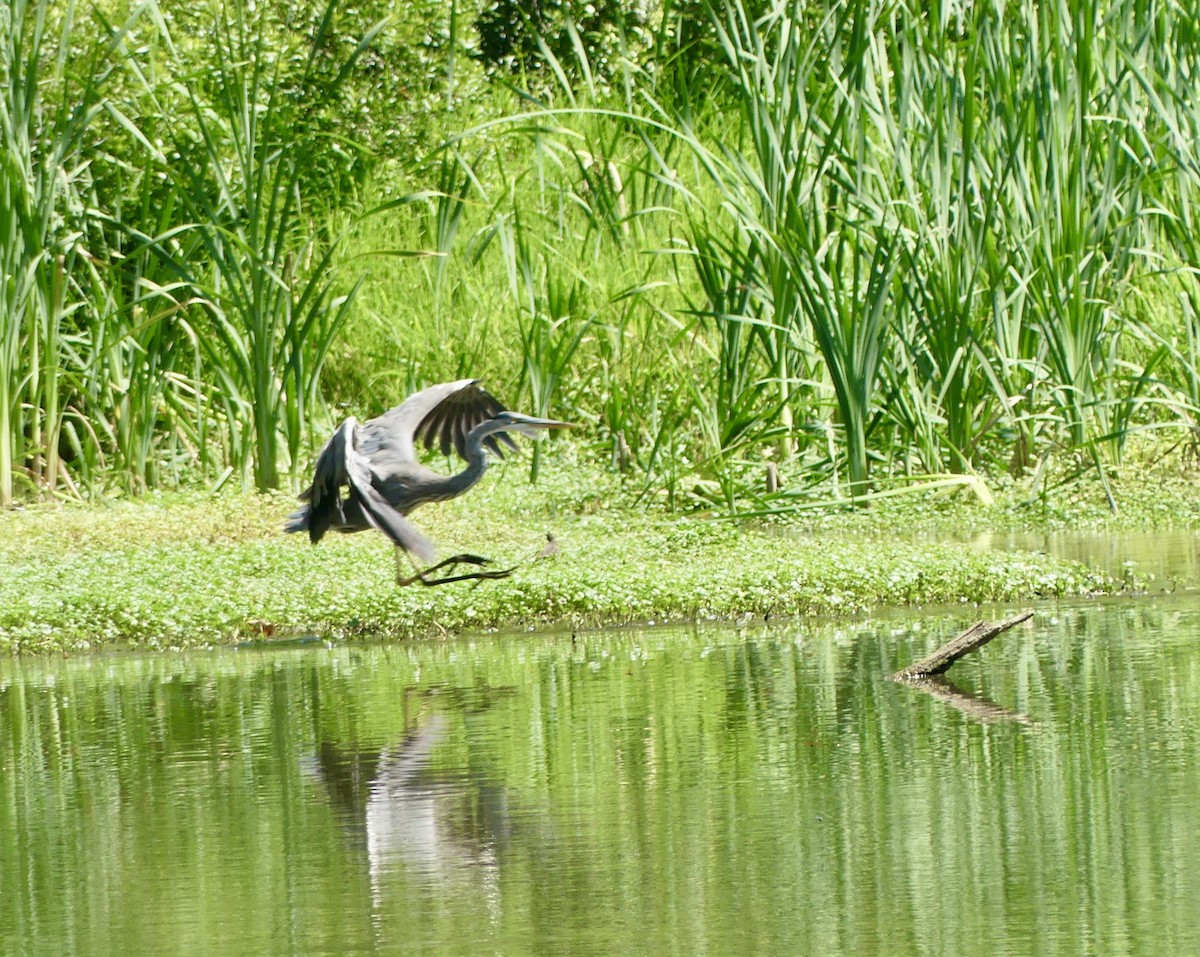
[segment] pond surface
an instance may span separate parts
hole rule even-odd
[[[1179,529],[1168,530],[1105,532],[1092,530],[1045,532],[969,532],[959,536],[948,536],[984,549],[993,548],[1039,552],[1083,563],[1118,580],[1131,577],[1152,591],[1173,590],[1180,587],[1200,587],[1200,538],[1195,531]]]
[[[928,693],[884,679],[981,615],[976,611],[885,616],[853,624],[624,631],[572,636],[521,635],[417,645],[296,646],[194,653],[0,661],[0,953],[5,955],[694,954],[830,955],[1185,954],[1200,952],[1200,595],[1182,590],[1159,598],[1054,606],[950,670],[957,687]]]

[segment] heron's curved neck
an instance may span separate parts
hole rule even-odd
[[[448,489],[452,495],[458,495],[466,491],[479,481],[489,465],[489,457],[483,446],[483,439],[496,430],[494,422],[488,421],[477,426],[466,436],[465,449],[467,467],[449,479]]]

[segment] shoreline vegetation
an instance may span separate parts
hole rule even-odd
[[[1200,110],[1200,34],[1184,8],[1119,0],[937,6],[907,0],[706,0],[521,4],[506,0],[410,4],[397,16],[390,0],[11,1],[0,35],[0,648],[172,647],[294,634],[413,637],[517,626],[856,612],[878,606],[1088,594],[1124,587],[1073,564],[959,540],[971,528],[1198,524],[1191,493],[1200,444]],[[323,441],[343,418],[373,416],[423,386],[475,376],[511,409],[580,424],[571,441],[540,444],[460,501],[416,515],[441,547],[525,565],[505,582],[396,590],[391,549],[371,534],[310,546],[279,531]],[[555,534],[560,554],[529,562]]]
[[[847,498],[926,475],[1026,479],[1081,466],[1103,483],[1141,440],[1194,453],[1200,405],[1200,244],[1192,220],[1200,198],[1200,112],[1194,95],[1200,40],[1184,10],[1109,0],[1050,6],[1029,1],[929,9],[914,0],[820,0],[548,4],[532,19],[510,0],[418,4],[396,17],[387,0],[209,0],[185,6],[148,0],[14,0],[0,34],[0,296],[0,505],[217,486],[297,491],[321,442],[345,415],[365,417],[432,383],[478,376],[511,408],[583,424],[597,457],[679,511],[753,512],[764,469],[825,484]]]
[[[494,467],[475,492],[456,501],[419,510],[413,518],[447,553],[467,549],[520,568],[509,580],[397,589],[392,548],[379,534],[331,536],[315,547],[280,530],[294,500],[281,494],[155,495],[99,506],[43,506],[0,514],[0,650],[15,652],[74,652],[125,647],[175,649],[313,636],[325,640],[439,638],[475,632],[676,622],[850,616],[890,607],[1073,598],[1160,587],[1164,584],[1121,580],[1048,555],[990,547],[987,530],[1116,530],[1200,525],[1200,511],[1185,480],[1136,483],[1117,516],[1107,511],[1105,490],[1096,482],[1077,486],[1066,511],[1023,504],[1017,489],[1001,492],[990,508],[961,493],[908,497],[867,510],[827,510],[784,520],[736,522],[675,514],[637,504],[618,482],[581,482],[574,448],[547,453],[541,482],[530,487],[520,461]],[[538,559],[549,531],[560,547],[555,555]]]

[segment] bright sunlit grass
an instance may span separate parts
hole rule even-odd
[[[1063,509],[1027,502],[1019,489],[1003,489],[990,509],[971,496],[913,495],[866,510],[833,509],[763,524],[678,516],[632,504],[635,496],[617,481],[592,477],[569,447],[548,456],[539,485],[529,486],[522,462],[494,469],[468,497],[415,512],[414,521],[448,553],[471,550],[518,569],[510,579],[427,588],[396,588],[393,549],[380,535],[329,536],[317,546],[280,531],[293,502],[284,495],[160,496],[105,506],[42,507],[0,515],[0,646],[13,650],[77,649],[131,644],[166,648],[313,634],[333,641],[355,637],[432,638],[479,630],[740,618],[744,616],[847,615],[882,606],[1025,601],[1108,591],[1115,584],[1081,566],[1048,557],[950,542],[945,533],[969,528],[1058,527],[1067,519]],[[1125,518],[1110,515],[1100,486],[1080,487],[1072,500],[1060,500],[1079,526],[1199,523],[1200,514],[1182,485],[1128,498]],[[548,532],[556,537],[558,554],[538,559]]]

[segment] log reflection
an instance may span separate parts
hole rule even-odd
[[[943,676],[935,675],[926,677],[905,679],[901,683],[906,687],[920,690],[949,705],[974,720],[984,723],[992,723],[1004,721],[1012,721],[1031,727],[1037,727],[1037,722],[1025,714],[1004,707],[983,696],[964,691]]]

